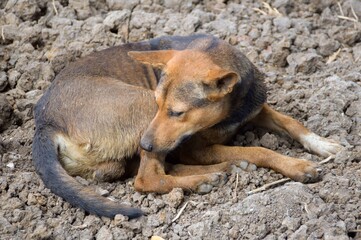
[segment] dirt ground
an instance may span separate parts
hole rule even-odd
[[[155,235],[170,239],[361,239],[361,144],[361,22],[361,0],[340,1],[340,6],[336,0],[298,1],[284,0],[268,1],[272,8],[268,8],[262,1],[188,0],[183,1],[169,0],[2,0],[0,4],[0,227],[0,239],[147,239]],[[339,141],[346,148],[323,166],[322,180],[312,184],[289,182],[260,193],[247,195],[248,191],[283,178],[280,174],[264,168],[251,172],[232,172],[224,186],[214,189],[208,194],[202,195],[184,192],[178,188],[165,195],[150,194],[144,195],[134,191],[132,178],[124,182],[108,183],[99,183],[77,178],[82,184],[91,186],[96,191],[117,201],[139,207],[149,214],[144,217],[130,221],[119,215],[113,220],[85,214],[82,210],[74,208],[46,189],[34,170],[31,159],[31,147],[34,124],[32,108],[57,73],[71,61],[97,50],[130,41],[138,41],[164,35],[188,35],[197,32],[202,32],[216,35],[240,49],[265,73],[269,94],[268,102],[277,109],[294,117],[318,134]],[[297,143],[285,137],[257,129],[244,128],[234,140],[235,145],[250,146],[263,146],[287,155],[308,159],[318,162],[324,159],[309,153]],[[177,220],[171,221],[186,203],[185,209]]]

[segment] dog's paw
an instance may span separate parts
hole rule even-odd
[[[227,178],[227,174],[222,172],[223,173],[215,173],[209,174],[209,178],[207,182],[202,183],[197,187],[196,192],[199,193],[203,194],[208,193],[216,186],[221,186],[224,184],[225,184]]]
[[[241,160],[232,163],[230,171],[233,173],[240,172],[242,171],[240,170],[251,172],[249,171],[253,171],[257,170],[257,166],[256,165],[245,160]]]
[[[334,155],[340,151],[341,151],[343,147],[338,143],[334,140],[321,137],[313,133],[307,135],[305,135],[301,137],[301,142],[306,149],[321,156],[326,157],[333,155]]]
[[[289,165],[287,174],[284,174],[293,180],[304,183],[315,182],[319,180],[319,173],[322,171],[316,163],[307,160],[301,159],[295,159],[297,160],[293,163]]]

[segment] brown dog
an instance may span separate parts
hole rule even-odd
[[[133,217],[141,216],[140,210],[117,205],[113,202],[99,196],[81,185],[67,174],[109,181],[113,181],[129,174],[136,174],[135,185],[137,191],[166,193],[177,187],[206,193],[223,180],[223,173],[232,164],[244,166],[244,160],[259,167],[271,168],[294,180],[303,182],[315,180],[317,176],[316,164],[306,160],[287,157],[262,147],[239,147],[222,145],[231,139],[243,124],[250,121],[259,126],[287,134],[301,143],[305,148],[322,156],[334,154],[340,150],[340,145],[317,135],[308,130],[296,120],[275,111],[266,104],[266,91],[263,81],[263,76],[251,62],[239,51],[225,42],[209,35],[195,35],[186,37],[163,37],[144,42],[125,44],[92,54],[66,67],[57,77],[38,103],[35,109],[36,131],[33,144],[33,160],[37,171],[47,187],[73,205],[78,206],[91,213],[112,218],[118,213]],[[165,162],[166,158],[177,164],[173,165]]]

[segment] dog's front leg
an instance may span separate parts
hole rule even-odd
[[[256,125],[280,132],[288,135],[299,142],[308,150],[321,156],[327,157],[331,155],[335,154],[341,150],[342,146],[332,139],[328,139],[321,137],[314,133],[309,130],[296,120],[290,117],[280,113],[273,109],[268,105],[264,104],[261,111],[252,121]]]
[[[226,177],[224,173],[213,173],[198,175],[186,176],[188,177],[180,176],[173,176],[165,174],[165,155],[161,154],[147,152],[143,150],[141,152],[141,159],[139,169],[135,181],[134,185],[136,190],[142,192],[150,192],[165,193],[169,192],[174,188],[181,188],[185,190],[189,190],[198,192],[202,193],[209,192],[212,188],[214,186],[224,183],[225,177]]]
[[[302,182],[308,182],[317,180],[318,177],[317,164],[307,160],[294,158],[282,155],[266,148],[258,147],[241,147],[235,146],[213,145],[193,153],[193,159],[199,164],[218,164],[224,162],[228,162],[237,165],[245,161],[258,167],[270,168],[294,180]]]

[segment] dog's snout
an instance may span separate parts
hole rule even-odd
[[[153,145],[149,143],[142,143],[141,141],[141,147],[145,150],[149,152],[152,152],[153,148]]]
[[[143,137],[140,142],[140,144],[141,148],[149,152],[152,152],[153,148],[153,144],[151,140],[147,137]]]

